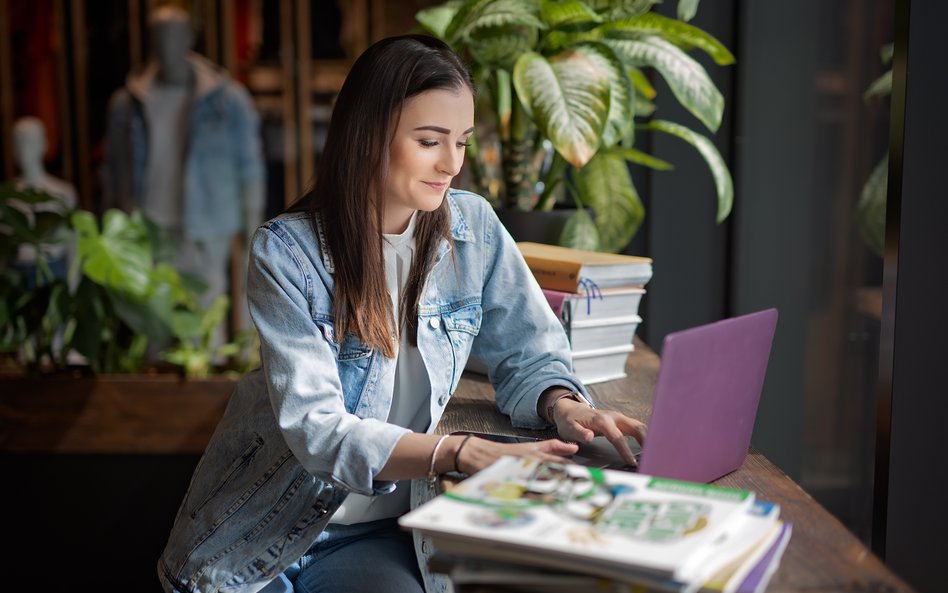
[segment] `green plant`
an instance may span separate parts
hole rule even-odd
[[[106,211],[100,222],[93,213],[83,210],[67,210],[64,205],[51,211],[37,211],[37,207],[57,199],[52,196],[7,184],[0,186],[0,330],[0,352],[19,357],[31,372],[66,368],[70,351],[80,354],[97,373],[136,372],[142,369],[150,345],[169,346],[164,359],[181,366],[186,377],[201,377],[210,374],[213,362],[238,352],[238,344],[215,345],[210,337],[229,311],[229,298],[221,297],[207,310],[200,309],[198,297],[205,288],[202,282],[181,274],[167,262],[157,261],[154,254],[162,248],[159,230],[138,211],[128,215],[116,209]],[[75,244],[68,276],[54,274],[46,254],[54,247],[61,248]],[[16,257],[25,244],[39,254],[33,266],[16,265]]]
[[[725,100],[702,66],[687,53],[694,49],[704,51],[719,65],[733,64],[734,56],[711,35],[687,23],[697,10],[698,0],[679,0],[677,19],[664,17],[652,11],[658,0],[453,0],[418,12],[415,18],[425,31],[446,41],[472,64],[478,89],[476,129],[468,162],[474,187],[497,208],[549,210],[568,193],[579,209],[569,221],[559,242],[570,246],[614,252],[625,247],[643,222],[644,208],[634,187],[627,163],[668,171],[672,165],[635,147],[640,132],[660,132],[675,136],[694,146],[709,165],[716,186],[718,223],[729,215],[733,198],[732,178],[725,162],[708,138],[683,124],[654,118],[656,90],[648,76],[655,71],[662,76],[678,101],[712,133],[719,128]]]
[[[856,208],[857,227],[868,247],[879,256],[883,256],[886,212],[888,174],[888,150],[873,169],[863,186]],[[892,90],[892,72],[891,67],[872,83],[863,95],[864,100],[868,101],[890,95]],[[894,44],[887,44],[880,51],[881,62],[886,65],[892,62]]]
[[[64,365],[64,357],[59,346],[69,338],[71,327],[67,323],[74,313],[66,281],[55,274],[50,264],[50,254],[69,240],[67,207],[60,199],[44,192],[19,188],[13,183],[0,184],[0,352],[6,353],[21,352],[25,363],[33,371],[44,358]],[[35,264],[17,265],[16,258],[25,248],[34,254]]]

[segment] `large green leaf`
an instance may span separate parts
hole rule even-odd
[[[631,81],[637,93],[650,100],[656,97],[657,93],[648,78],[640,69],[633,67],[628,67],[626,70]]]
[[[884,256],[888,168],[888,154],[875,166],[864,185],[856,209],[856,218],[858,229],[870,249],[879,256]]]
[[[708,165],[714,180],[717,196],[717,210],[716,221],[719,223],[726,219],[731,210],[733,202],[733,182],[727,166],[717,149],[709,139],[680,124],[662,120],[654,120],[648,123],[648,128],[675,136],[687,142],[696,148]]]
[[[18,207],[2,203],[0,203],[0,222],[9,229],[5,234],[9,233],[21,242],[35,243],[39,240],[35,235],[32,228],[29,217]]]
[[[558,239],[558,243],[563,246],[590,251],[595,251],[599,249],[599,239],[598,232],[593,219],[585,209],[579,209],[567,221]]]
[[[591,28],[603,20],[601,16],[584,2],[580,0],[543,0],[541,4],[541,12],[543,20],[552,28]]]
[[[97,360],[109,335],[106,319],[109,311],[109,307],[104,289],[87,277],[83,277],[77,287],[75,295],[77,323],[71,344],[80,354],[93,361]]]
[[[617,154],[604,152],[597,155],[582,168],[574,172],[573,179],[576,189],[583,204],[592,208],[595,213],[595,221],[599,236],[599,251],[617,252],[623,249],[631,240],[641,225],[644,218],[644,208],[632,182],[625,160]]]
[[[608,151],[620,156],[629,162],[645,166],[657,170],[666,171],[674,169],[673,165],[661,159],[634,148],[624,148],[618,147]]]
[[[880,49],[880,58],[883,64],[888,64],[892,61],[894,54],[894,43],[890,43],[883,45]]]
[[[700,0],[679,0],[677,6],[677,17],[683,21],[690,21],[696,14]]]
[[[428,32],[437,37],[444,38],[448,27],[459,10],[464,3],[463,0],[450,0],[439,5],[426,8],[416,13],[415,18],[418,23]]]
[[[892,70],[889,70],[874,81],[863,94],[863,99],[867,101],[878,96],[886,96],[891,95],[893,75]]]
[[[661,0],[587,0],[588,5],[603,16],[607,20],[612,20],[632,17],[647,12],[656,4],[660,3]]]
[[[623,61],[634,66],[653,66],[665,79],[673,93],[683,106],[712,131],[716,131],[720,125],[724,106],[723,97],[700,64],[675,45],[657,36],[645,35],[638,39],[603,39],[602,42],[613,48]]]
[[[530,0],[468,0],[458,11],[445,31],[443,36],[449,43],[454,44],[467,37],[477,29],[504,26],[525,26],[540,29],[546,28],[545,24],[539,17],[539,9],[538,4]]]
[[[534,51],[520,57],[514,69],[513,81],[520,100],[543,134],[549,138],[558,152],[575,167],[581,167],[591,159],[599,148],[609,114],[611,80],[616,74],[612,57],[595,45],[589,44],[561,51],[548,59]]]
[[[104,215],[102,232],[100,233],[94,215],[87,211],[76,211],[71,218],[78,237],[78,256],[81,260],[83,272],[101,285],[119,290],[138,298],[144,298],[149,290],[149,271],[152,266],[152,256],[146,230],[140,218],[133,219],[117,209],[110,209]]]
[[[468,41],[468,49],[477,64],[494,69],[512,70],[519,56],[533,49],[537,43],[538,35],[537,29],[529,27],[501,26],[478,29],[472,34]]]
[[[608,23],[599,27],[599,31],[606,37],[619,39],[624,38],[638,38],[644,35],[656,35],[674,44],[687,51],[693,48],[699,49],[707,53],[718,65],[728,65],[734,63],[735,59],[732,53],[718,40],[703,30],[678,20],[669,18],[653,12],[649,12],[636,17]]]
[[[635,108],[635,92],[630,78],[625,74],[626,70],[623,64],[607,46],[600,45],[603,51],[603,55],[607,55],[612,62],[613,74],[609,77],[610,89],[610,99],[606,125],[602,135],[601,148],[607,148],[612,147],[629,134],[634,122]]]
[[[167,287],[159,287],[151,293],[146,301],[141,301],[125,297],[118,293],[111,293],[112,303],[118,316],[136,335],[140,335],[159,343],[169,340],[172,336],[170,322],[171,311],[166,310],[167,296]]]

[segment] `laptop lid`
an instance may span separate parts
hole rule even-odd
[[[651,413],[639,468],[640,472],[657,476],[701,482],[710,482],[740,467],[747,455],[770,354],[778,316],[777,310],[772,308],[668,334],[664,339],[658,376],[653,396]]]

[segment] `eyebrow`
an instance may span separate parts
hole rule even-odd
[[[452,132],[448,129],[432,125],[428,125],[415,128],[414,131],[431,131],[442,134],[448,135]],[[474,127],[470,127],[461,134],[468,134],[473,133]]]

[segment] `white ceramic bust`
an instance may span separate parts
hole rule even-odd
[[[32,225],[34,212],[54,212],[65,213],[77,206],[77,194],[74,186],[66,181],[50,175],[45,169],[44,159],[47,148],[45,126],[38,117],[21,117],[15,121],[12,127],[12,152],[20,174],[14,181],[18,189],[28,188],[45,192],[61,200],[42,202],[32,205],[21,203],[15,205],[26,214]],[[43,250],[47,258],[56,259],[67,257],[69,246],[63,244],[43,245]],[[37,258],[37,253],[32,245],[20,245],[17,256],[17,262],[25,264],[33,264]]]
[[[47,147],[45,127],[42,121],[35,117],[23,117],[16,120],[12,128],[13,134],[13,156],[21,175],[15,179],[18,186],[44,191],[61,199],[68,210],[77,205],[77,195],[74,186],[64,180],[54,177],[45,171],[44,158]],[[64,209],[52,203],[39,203],[34,209],[38,211],[61,211]]]

